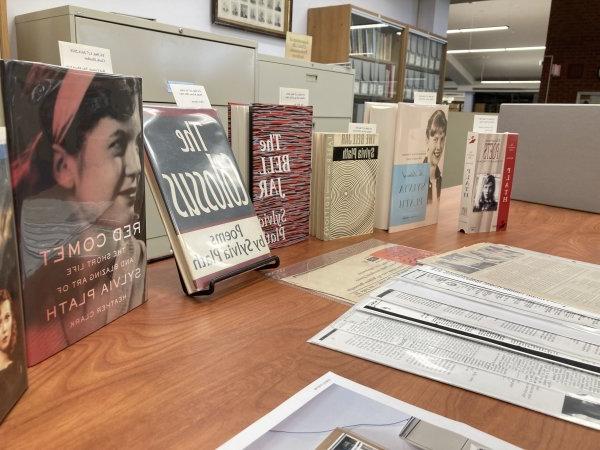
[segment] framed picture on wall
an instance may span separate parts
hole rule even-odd
[[[212,0],[212,7],[213,23],[249,31],[271,35],[285,39],[287,31],[291,31],[292,7],[292,0]]]

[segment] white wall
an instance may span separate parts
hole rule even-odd
[[[284,56],[284,40],[259,34],[241,31],[226,27],[211,24],[211,0],[48,0],[7,0],[7,11],[12,52],[13,57],[17,56],[16,51],[16,35],[14,27],[14,17],[21,14],[69,4],[98,10],[116,12],[147,17],[155,18],[160,22],[173,25],[253,40],[259,43],[258,52],[278,56]],[[409,24],[416,25],[419,16],[425,14],[423,10],[419,14],[419,0],[293,0],[292,31],[300,33],[306,33],[307,13],[308,8],[331,5],[350,3]]]

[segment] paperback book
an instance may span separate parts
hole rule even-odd
[[[144,108],[144,136],[146,151],[146,170],[150,187],[157,202],[158,209],[168,234],[187,293],[192,294],[210,289],[211,281],[257,267],[271,258],[268,244],[239,171],[217,112],[212,109],[185,109],[157,106]]]
[[[256,212],[270,247],[275,248],[298,243],[308,238],[309,216],[311,160],[312,126],[312,107],[283,105],[253,104],[249,109],[251,170],[250,174],[252,198]]]
[[[443,166],[447,127],[448,105],[418,105],[406,103],[398,103],[398,109],[389,212],[389,231],[393,232],[406,230],[437,223],[442,184]]]
[[[311,234],[322,240],[327,240],[372,233],[374,225],[376,181],[379,143],[378,134],[328,133],[315,133],[312,158],[313,168],[311,183],[311,217],[310,222]]]
[[[507,226],[518,139],[518,134],[512,133],[486,133],[468,132],[460,210],[458,229],[466,233],[487,232],[506,230]]]
[[[0,130],[0,275],[0,422],[2,421],[27,388],[27,382],[25,348],[25,340],[22,310],[22,301],[18,261],[19,260],[14,217],[13,201],[6,144],[6,130],[3,126]]]
[[[9,61],[2,64],[2,87],[19,243],[28,364],[36,364],[124,314],[144,301],[146,264],[144,200],[144,177],[142,169],[141,82],[139,78],[80,71],[36,63]]]

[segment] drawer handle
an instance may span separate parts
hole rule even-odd
[[[306,76],[306,81],[309,82],[317,82],[318,78],[318,76],[317,74],[313,74],[307,73]]]

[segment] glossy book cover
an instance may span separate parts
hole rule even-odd
[[[141,304],[145,299],[146,250],[145,245],[144,180],[142,165],[141,79],[137,78],[80,71],[36,63],[9,61],[2,64],[2,83],[21,267],[28,364],[36,364],[82,338]]]
[[[176,256],[188,294],[207,289],[211,280],[231,273],[270,257],[269,247],[255,212],[249,195],[245,188],[217,112],[211,109],[183,109],[172,107],[144,107],[144,137],[146,147],[149,181],[152,188]]]
[[[25,338],[23,324],[21,291],[19,279],[18,253],[14,218],[13,201],[10,179],[6,145],[6,131],[3,126],[0,130],[0,275],[0,423],[21,396],[27,387],[27,382],[25,348]]]
[[[298,106],[263,104],[253,104],[250,109],[252,170],[251,175],[252,197],[257,215],[270,247],[275,248],[298,243],[308,238],[309,228],[312,127],[312,106]]]
[[[421,105],[409,103],[399,103],[398,108],[395,147],[393,163],[388,232],[397,232],[437,223],[440,200],[442,190],[444,157],[447,129],[448,105]]]

